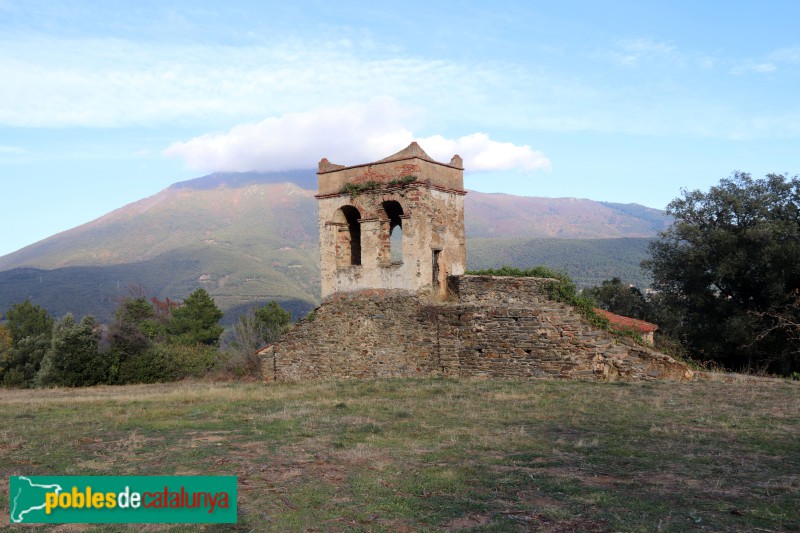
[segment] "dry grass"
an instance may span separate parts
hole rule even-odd
[[[463,381],[431,379],[425,380],[373,380],[283,385],[190,383],[69,390],[0,391],[0,475],[201,474],[237,475],[239,479],[239,524],[207,530],[344,531],[457,531],[792,531],[800,528],[800,385],[779,381],[758,383],[608,384],[555,381]],[[0,487],[0,523],[8,524],[8,483]],[[191,531],[196,528],[147,526],[147,530]],[[97,527],[91,530],[126,530],[125,526]],[[78,526],[61,526],[60,531],[75,531]]]

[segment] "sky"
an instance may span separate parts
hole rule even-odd
[[[0,256],[156,193],[174,183],[218,171],[313,169],[323,156],[338,164],[358,164],[386,157],[416,140],[433,158],[447,162],[455,152],[464,157],[466,186],[473,190],[545,197],[575,197],[663,208],[685,188],[706,190],[733,172],[798,174],[800,158],[800,2],[781,0],[709,2],[670,0],[432,2],[266,1],[116,1],[0,0]]]

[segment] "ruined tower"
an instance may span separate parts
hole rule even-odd
[[[438,375],[490,378],[559,378],[611,380],[693,379],[688,366],[631,340],[621,341],[588,320],[580,311],[551,297],[556,279],[464,275],[466,258],[464,220],[463,160],[455,155],[448,164],[434,161],[414,142],[405,149],[377,162],[347,167],[322,159],[319,165],[319,232],[320,236],[322,305],[295,325],[277,341],[259,351],[264,381],[299,381],[309,379]]]
[[[466,262],[464,215],[463,163],[457,154],[447,164],[434,161],[414,141],[405,149],[377,162],[351,166],[336,165],[323,158],[319,164],[318,216],[321,260],[321,293],[323,300],[334,293],[370,289],[398,289],[428,294],[435,300],[446,296],[447,276],[464,274]]]

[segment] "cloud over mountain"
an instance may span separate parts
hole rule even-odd
[[[416,137],[405,124],[412,112],[398,106],[392,98],[377,98],[366,103],[322,108],[300,113],[290,113],[277,117],[270,117],[257,123],[241,124],[224,133],[207,134],[182,142],[175,142],[164,151],[165,156],[183,158],[189,167],[205,171],[278,171],[301,168],[313,168],[322,156],[341,164],[355,164],[376,160],[394,153],[415,139],[436,160],[447,161],[456,153],[463,157],[467,169],[472,171],[515,170],[532,171],[550,168],[550,161],[544,154],[528,146],[492,140],[486,133],[477,132],[455,139],[448,139],[442,136]]]

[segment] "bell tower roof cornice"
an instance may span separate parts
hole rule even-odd
[[[318,168],[318,174],[322,174],[347,169],[356,168],[413,159],[418,159],[435,164],[454,168],[459,170],[463,170],[463,159],[459,156],[455,154],[449,163],[443,163],[435,160],[428,155],[415,140],[405,148],[394,154],[374,162],[349,166],[336,164],[331,162],[326,158],[321,159]]]

